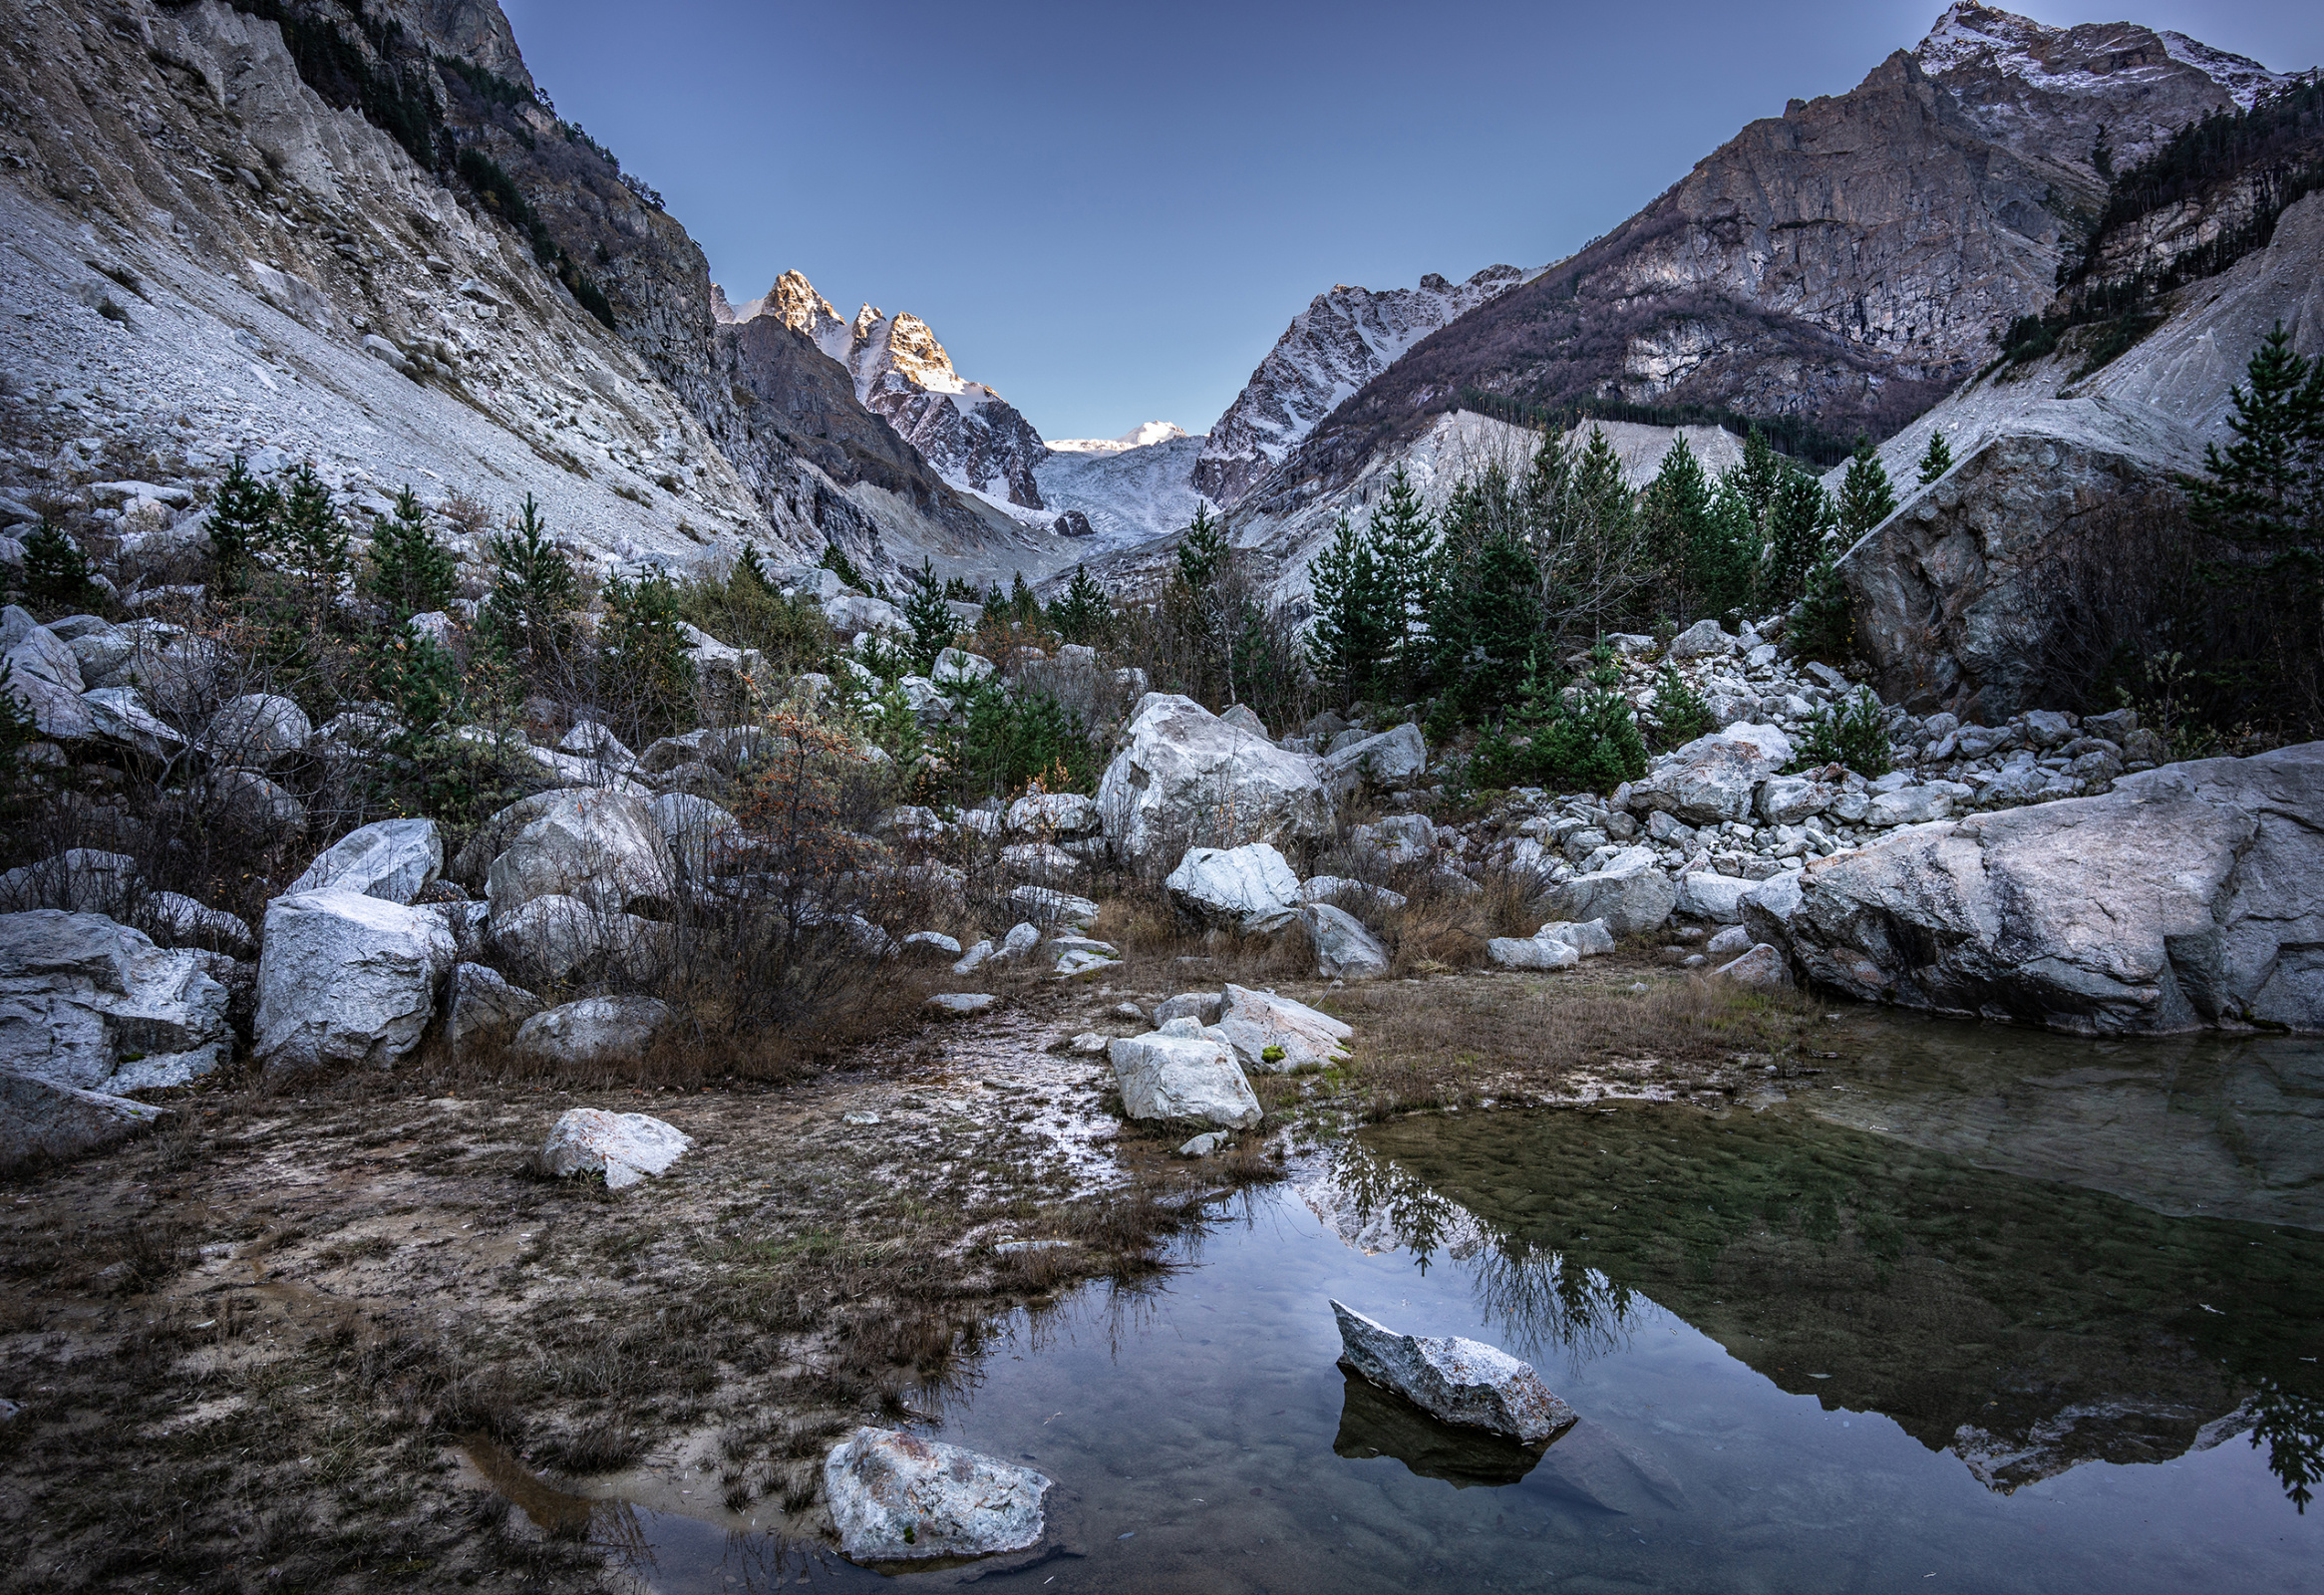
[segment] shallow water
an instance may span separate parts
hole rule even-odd
[[[1859,1013],[1832,1023],[1828,1075],[1774,1081],[1762,1101],[1716,1117],[1671,1105],[1415,1118],[1371,1129],[1289,1187],[1261,1193],[1186,1250],[1181,1271],[1139,1291],[1092,1286],[1014,1330],[942,1415],[941,1437],[1037,1466],[1057,1480],[1048,1515],[1059,1554],[1021,1571],[990,1564],[905,1576],[916,1587],[982,1576],[1045,1591],[1706,1590],[2306,1591],[2324,1589],[2324,1506],[2298,1509],[2324,1465],[2324,1047],[2286,1043],[2095,1044]],[[1482,1338],[1529,1359],[1583,1420],[1537,1459],[1447,1430],[1340,1372],[1329,1298],[1404,1330]],[[671,1592],[882,1581],[817,1550],[633,1509],[618,1518],[623,1561]]]

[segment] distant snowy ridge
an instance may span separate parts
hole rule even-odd
[[[1377,290],[1343,284],[1317,296],[1294,320],[1211,431],[1195,471],[1194,485],[1216,502],[1231,505],[1311,433],[1316,425],[1420,340],[1538,273],[1494,264],[1456,285],[1435,272],[1423,277],[1418,288]]]
[[[1050,440],[1046,446],[1052,453],[1109,455],[1188,438],[1188,433],[1173,424],[1150,420],[1116,439],[1076,439]]]
[[[846,370],[860,402],[886,420],[949,483],[991,501],[1037,510],[1046,508],[1034,473],[1048,451],[1032,425],[988,386],[961,378],[928,324],[909,313],[890,314],[865,303],[850,324],[796,269],[783,273],[763,296],[733,308],[719,292],[712,307],[722,321],[742,322],[766,315],[782,320]]]

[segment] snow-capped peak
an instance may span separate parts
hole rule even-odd
[[[1047,446],[1052,453],[1095,455],[1113,455],[1187,438],[1189,434],[1174,424],[1159,421],[1145,422],[1116,439],[1071,439],[1050,441]]]
[[[2166,60],[2194,70],[2214,83],[2241,108],[2248,110],[2258,95],[2289,80],[2252,60],[2220,51],[2175,32],[2153,32],[2136,24],[2097,24],[2068,28],[2052,28],[2030,18],[1966,0],[1959,0],[1945,11],[1913,53],[1925,74],[1938,79],[1983,65],[2037,89],[2074,94],[2103,93],[2109,84],[2132,76],[2169,70],[2151,56],[2158,42]]]

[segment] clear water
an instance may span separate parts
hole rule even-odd
[[[1477,1115],[1376,1125],[1294,1184],[1258,1195],[1185,1250],[1178,1272],[1140,1290],[1091,1287],[1017,1326],[942,1416],[941,1436],[1052,1475],[1049,1560],[915,1573],[897,1582],[946,1586],[978,1575],[1040,1590],[1272,1591],[1348,1590],[2255,1592],[2324,1590],[2324,1503],[2299,1509],[2324,1454],[2324,1047],[2287,1043],[2093,1044],[1864,1013],[1831,1025],[1829,1075],[1774,1081],[1763,1099],[1716,1117],[1680,1106]],[[1528,1359],[1583,1420],[1536,1459],[1446,1429],[1343,1375],[1328,1300],[1336,1298],[1397,1328],[1489,1340]],[[649,1512],[623,1516],[624,1561],[671,1592],[878,1581],[824,1551]]]

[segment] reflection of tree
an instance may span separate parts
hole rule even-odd
[[[1643,1299],[1599,1270],[1578,1263],[1563,1249],[1537,1243],[1482,1221],[1460,1203],[1429,1187],[1395,1162],[1358,1142],[1345,1147],[1328,1175],[1345,1215],[1366,1233],[1382,1227],[1426,1269],[1440,1248],[1470,1264],[1483,1317],[1507,1326],[1514,1339],[1534,1345],[1555,1346],[1584,1359],[1619,1348]]]
[[[2310,1486],[2324,1479],[2324,1403],[2286,1392],[2272,1380],[2262,1379],[2252,1405],[2256,1420],[2249,1440],[2255,1449],[2265,1440],[2269,1451],[2269,1466],[2301,1514],[2312,1497]]]

